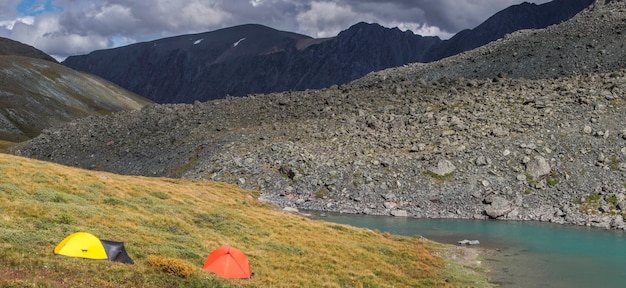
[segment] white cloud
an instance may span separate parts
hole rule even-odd
[[[429,25],[425,23],[392,20],[384,16],[383,10],[387,11],[400,10],[402,8],[390,3],[377,4],[380,9],[376,15],[367,11],[372,11],[374,6],[370,3],[362,3],[357,11],[354,6],[345,4],[343,5],[333,2],[312,2],[309,8],[296,16],[300,30],[305,32],[314,37],[331,37],[346,29],[350,26],[359,22],[377,23],[383,26],[391,28],[396,27],[403,31],[410,30],[416,34],[424,36],[438,36],[443,39],[450,38],[454,34],[443,30],[439,27]]]
[[[337,35],[341,31],[354,24],[361,21],[366,22],[373,20],[373,15],[369,14],[359,14],[353,11],[350,6],[343,6],[333,2],[312,2],[308,10],[300,13],[296,17],[300,30],[305,32],[305,34],[316,37],[328,37]]]
[[[124,46],[135,43],[138,41],[134,38],[128,37],[121,35],[116,35],[112,37],[111,36],[112,45],[113,47],[117,47]]]
[[[94,20],[102,23],[107,22],[115,22],[119,21],[123,19],[132,19],[134,18],[132,14],[131,9],[128,7],[116,4],[109,6],[103,6],[99,7],[99,9],[87,12],[87,18],[90,18]],[[129,20],[124,20],[125,22]]]
[[[58,57],[87,53],[95,49],[102,49],[176,35],[217,30],[221,28],[250,23],[260,24],[282,30],[299,33],[315,37],[331,37],[359,22],[377,23],[386,27],[396,27],[426,36],[435,35],[445,39],[461,29],[473,28],[497,11],[514,4],[520,4],[523,0],[309,0],[149,0],[142,1],[120,0],[53,0],[53,9],[34,16],[20,15],[17,7],[23,0],[0,0],[0,35],[34,46]],[[544,3],[550,0],[539,0],[534,3]]]
[[[80,30],[68,29],[70,31],[81,34],[89,34],[89,31],[93,31],[98,34],[105,35],[112,35],[132,31],[132,27],[138,24],[139,21],[134,17],[133,12],[130,8],[119,4],[113,4],[115,5],[94,7],[88,10],[76,11],[74,16],[82,27]],[[62,23],[66,25],[70,23]]]
[[[453,36],[455,34],[444,31],[438,27],[434,26],[430,26],[427,24],[414,23],[404,22],[399,22],[393,21],[385,24],[380,24],[386,27],[396,27],[403,31],[409,30],[418,35],[425,36],[437,36],[443,39],[447,39]]]
[[[182,9],[178,19],[183,20],[187,26],[185,27],[191,28],[206,27],[216,25],[230,18],[232,15],[228,12],[221,10],[219,7],[198,2],[191,2],[184,6]]]
[[[264,1],[262,0],[250,0],[249,2],[253,7],[257,7],[263,4]]]
[[[8,30],[12,30],[15,24],[18,23],[22,23],[32,25],[34,22],[34,17],[30,16],[26,16],[28,17],[21,17],[14,19],[10,20],[0,21],[0,27],[4,28]]]
[[[30,24],[21,22],[16,23],[11,31],[11,38],[17,41],[31,45],[45,52],[58,59],[62,59],[69,55],[83,53],[94,50],[107,48],[109,45],[109,39],[103,36],[88,34],[84,35],[65,33],[60,25],[57,17],[45,16],[41,17],[36,17],[34,22]]]
[[[436,21],[440,27],[454,31],[455,33],[461,30],[474,28],[494,14],[510,6],[522,3],[526,1],[515,0],[437,0],[437,5],[424,5],[430,9],[426,12],[432,17],[432,21]],[[527,1],[536,4],[543,4],[552,0],[536,0],[534,1]]]

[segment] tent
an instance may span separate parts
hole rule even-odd
[[[72,257],[77,257],[91,259],[99,259],[134,264],[133,260],[128,255],[125,249],[123,242],[119,242],[102,240],[91,234],[86,232],[77,232],[68,236],[64,239],[55,247],[54,252],[55,255],[62,255]]]
[[[239,250],[235,248],[227,246],[223,246],[216,249],[209,254],[204,264],[203,269],[213,272],[224,278],[251,278],[253,274],[247,257]]]

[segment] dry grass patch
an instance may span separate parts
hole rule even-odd
[[[1,275],[20,275],[15,279],[0,278],[0,287],[470,287],[488,287],[484,276],[473,274],[439,256],[447,247],[416,237],[403,237],[310,219],[277,211],[273,205],[257,201],[258,193],[222,183],[175,179],[123,176],[102,172],[82,170],[34,160],[0,154],[0,251]],[[105,261],[71,258],[52,255],[53,248],[66,236],[77,231],[87,231],[105,240],[123,241],[135,265]],[[208,254],[214,249],[224,245],[233,246],[243,251],[248,257],[255,275],[251,280],[224,280],[201,268]],[[176,277],[151,263],[150,256],[172,259],[169,264],[187,263]]]

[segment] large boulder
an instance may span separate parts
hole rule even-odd
[[[548,162],[544,157],[540,156],[536,156],[527,162],[526,163],[526,174],[533,177],[533,179],[537,179],[542,176],[548,175],[551,171],[551,168],[549,163]]]
[[[445,160],[439,160],[436,165],[437,166],[431,166],[428,170],[433,173],[439,176],[444,176],[448,175],[452,173],[456,170],[456,168],[451,161],[447,160],[443,159]]]
[[[514,207],[508,200],[502,197],[498,196],[494,196],[492,197],[487,197],[484,201],[487,205],[485,208],[485,214],[494,219],[501,217],[512,211]]]

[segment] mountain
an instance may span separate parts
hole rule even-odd
[[[626,50],[623,46],[626,28],[626,2],[614,2],[606,5],[595,4],[568,21],[542,29],[517,32],[481,47],[428,64],[412,64],[376,72],[349,83],[322,89],[235,97],[191,104],[152,105],[141,110],[85,119],[48,131],[29,141],[16,152],[24,156],[70,165],[125,174],[222,181],[261,192],[261,199],[285,207],[323,211],[432,218],[530,220],[600,227],[610,229],[625,229],[626,203],[626,115]],[[509,73],[532,75],[537,77],[508,77]]]
[[[619,11],[601,9],[603,5],[595,4],[586,10],[584,16],[539,30],[522,30],[507,35],[503,38],[481,47],[433,63],[414,63],[398,69],[391,69],[370,74],[355,81],[361,85],[372,85],[381,81],[397,81],[434,80],[458,78],[502,78],[549,79],[563,77],[570,77],[594,73],[608,73],[626,68],[626,56],[621,52],[624,48],[626,25],[622,23],[611,23]],[[596,17],[592,25],[582,25],[576,21],[590,22],[592,17]]]
[[[76,71],[59,64],[51,57],[41,53],[29,46],[6,39],[0,39],[0,50],[7,54],[0,55],[0,139],[11,143],[24,141],[38,135],[42,130],[58,126],[75,119],[96,115],[101,115],[124,110],[137,110],[153,102],[148,99],[141,97],[99,77]],[[35,58],[14,55],[29,55]]]
[[[427,62],[437,60],[479,47],[485,44],[501,38],[507,34],[520,30],[527,29],[539,29],[568,20],[585,8],[592,4],[595,0],[555,0],[550,2],[539,5],[532,3],[524,2],[520,4],[511,6],[495,14],[475,28],[461,31],[432,51]]]
[[[0,55],[6,55],[21,56],[40,59],[58,63],[53,57],[49,55],[44,52],[26,44],[6,38],[0,37]]]
[[[157,102],[194,102],[190,95],[200,95],[199,99],[214,90],[219,90],[220,95],[227,93],[238,93],[243,85],[250,85],[241,79],[236,79],[233,73],[246,74],[238,70],[249,70],[256,71],[254,67],[245,67],[256,64],[250,59],[256,57],[265,58],[281,52],[293,51],[304,48],[316,41],[307,36],[281,31],[258,25],[243,25],[212,32],[174,37],[112,49],[92,52],[86,57],[70,57],[62,63],[67,66],[101,76],[141,95],[145,95]],[[236,71],[224,71],[228,69]]]
[[[259,25],[244,25],[205,33],[181,36],[140,43],[118,48],[96,51],[86,55],[68,57],[62,64],[74,69],[98,75],[158,103],[189,103],[233,96],[293,90],[317,89],[350,82],[371,72],[415,62],[429,62],[486,44],[507,34],[521,29],[542,28],[568,19],[589,5],[594,0],[556,0],[549,3],[538,5],[527,3],[510,7],[498,13],[473,30],[463,31],[451,39],[444,41],[436,37],[426,37],[374,24],[359,23],[331,38],[325,39],[315,39],[302,35],[280,31]]]

